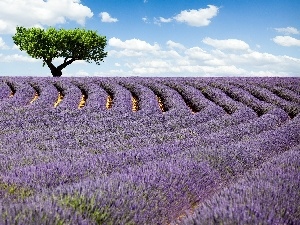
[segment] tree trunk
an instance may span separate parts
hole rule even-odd
[[[49,68],[54,78],[55,77],[60,77],[62,76],[62,72],[60,68],[55,67],[50,60],[44,60]]]
[[[74,58],[70,58],[70,59],[69,61],[67,57],[62,64],[56,67],[52,64],[52,60],[48,60],[44,58],[44,62],[47,64],[50,69],[53,76],[54,77],[61,77],[62,75],[62,69],[63,69],[67,66],[69,65],[77,59]]]
[[[53,76],[54,77],[61,77],[62,75],[62,71],[56,68],[52,70],[51,68],[51,72]]]

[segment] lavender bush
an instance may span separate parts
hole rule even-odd
[[[300,107],[299,100],[300,80],[296,78],[126,78],[101,78],[97,77],[75,78],[0,77],[0,224],[298,224],[300,220],[299,207],[299,185]]]

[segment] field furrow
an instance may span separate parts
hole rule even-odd
[[[298,204],[299,196],[300,96],[300,80],[293,78],[261,78],[257,77],[229,78],[200,78],[86,77],[78,78],[0,77],[0,224],[170,224],[297,224],[300,220]]]

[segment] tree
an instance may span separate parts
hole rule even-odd
[[[43,60],[43,67],[46,63],[50,69],[53,76],[58,77],[62,76],[62,69],[74,62],[76,60],[85,60],[89,63],[94,60],[98,66],[102,60],[103,63],[103,58],[107,56],[107,52],[103,52],[106,45],[106,37],[98,35],[96,31],[87,30],[78,28],[70,30],[61,29],[57,30],[51,27],[46,30],[39,28],[26,28],[17,26],[16,33],[12,38],[15,44],[19,47],[21,51],[25,50],[31,57]],[[53,59],[60,57],[65,58],[62,64],[56,67],[52,64]]]

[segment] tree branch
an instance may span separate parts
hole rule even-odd
[[[56,68],[60,70],[61,70],[65,68],[65,67],[69,65],[76,60],[75,58],[71,58],[71,59],[67,61],[68,58],[67,57],[64,61],[64,63],[63,63]]]
[[[57,68],[53,65],[52,60],[53,59],[49,59],[43,58],[44,61],[50,69],[51,71],[56,69]]]

